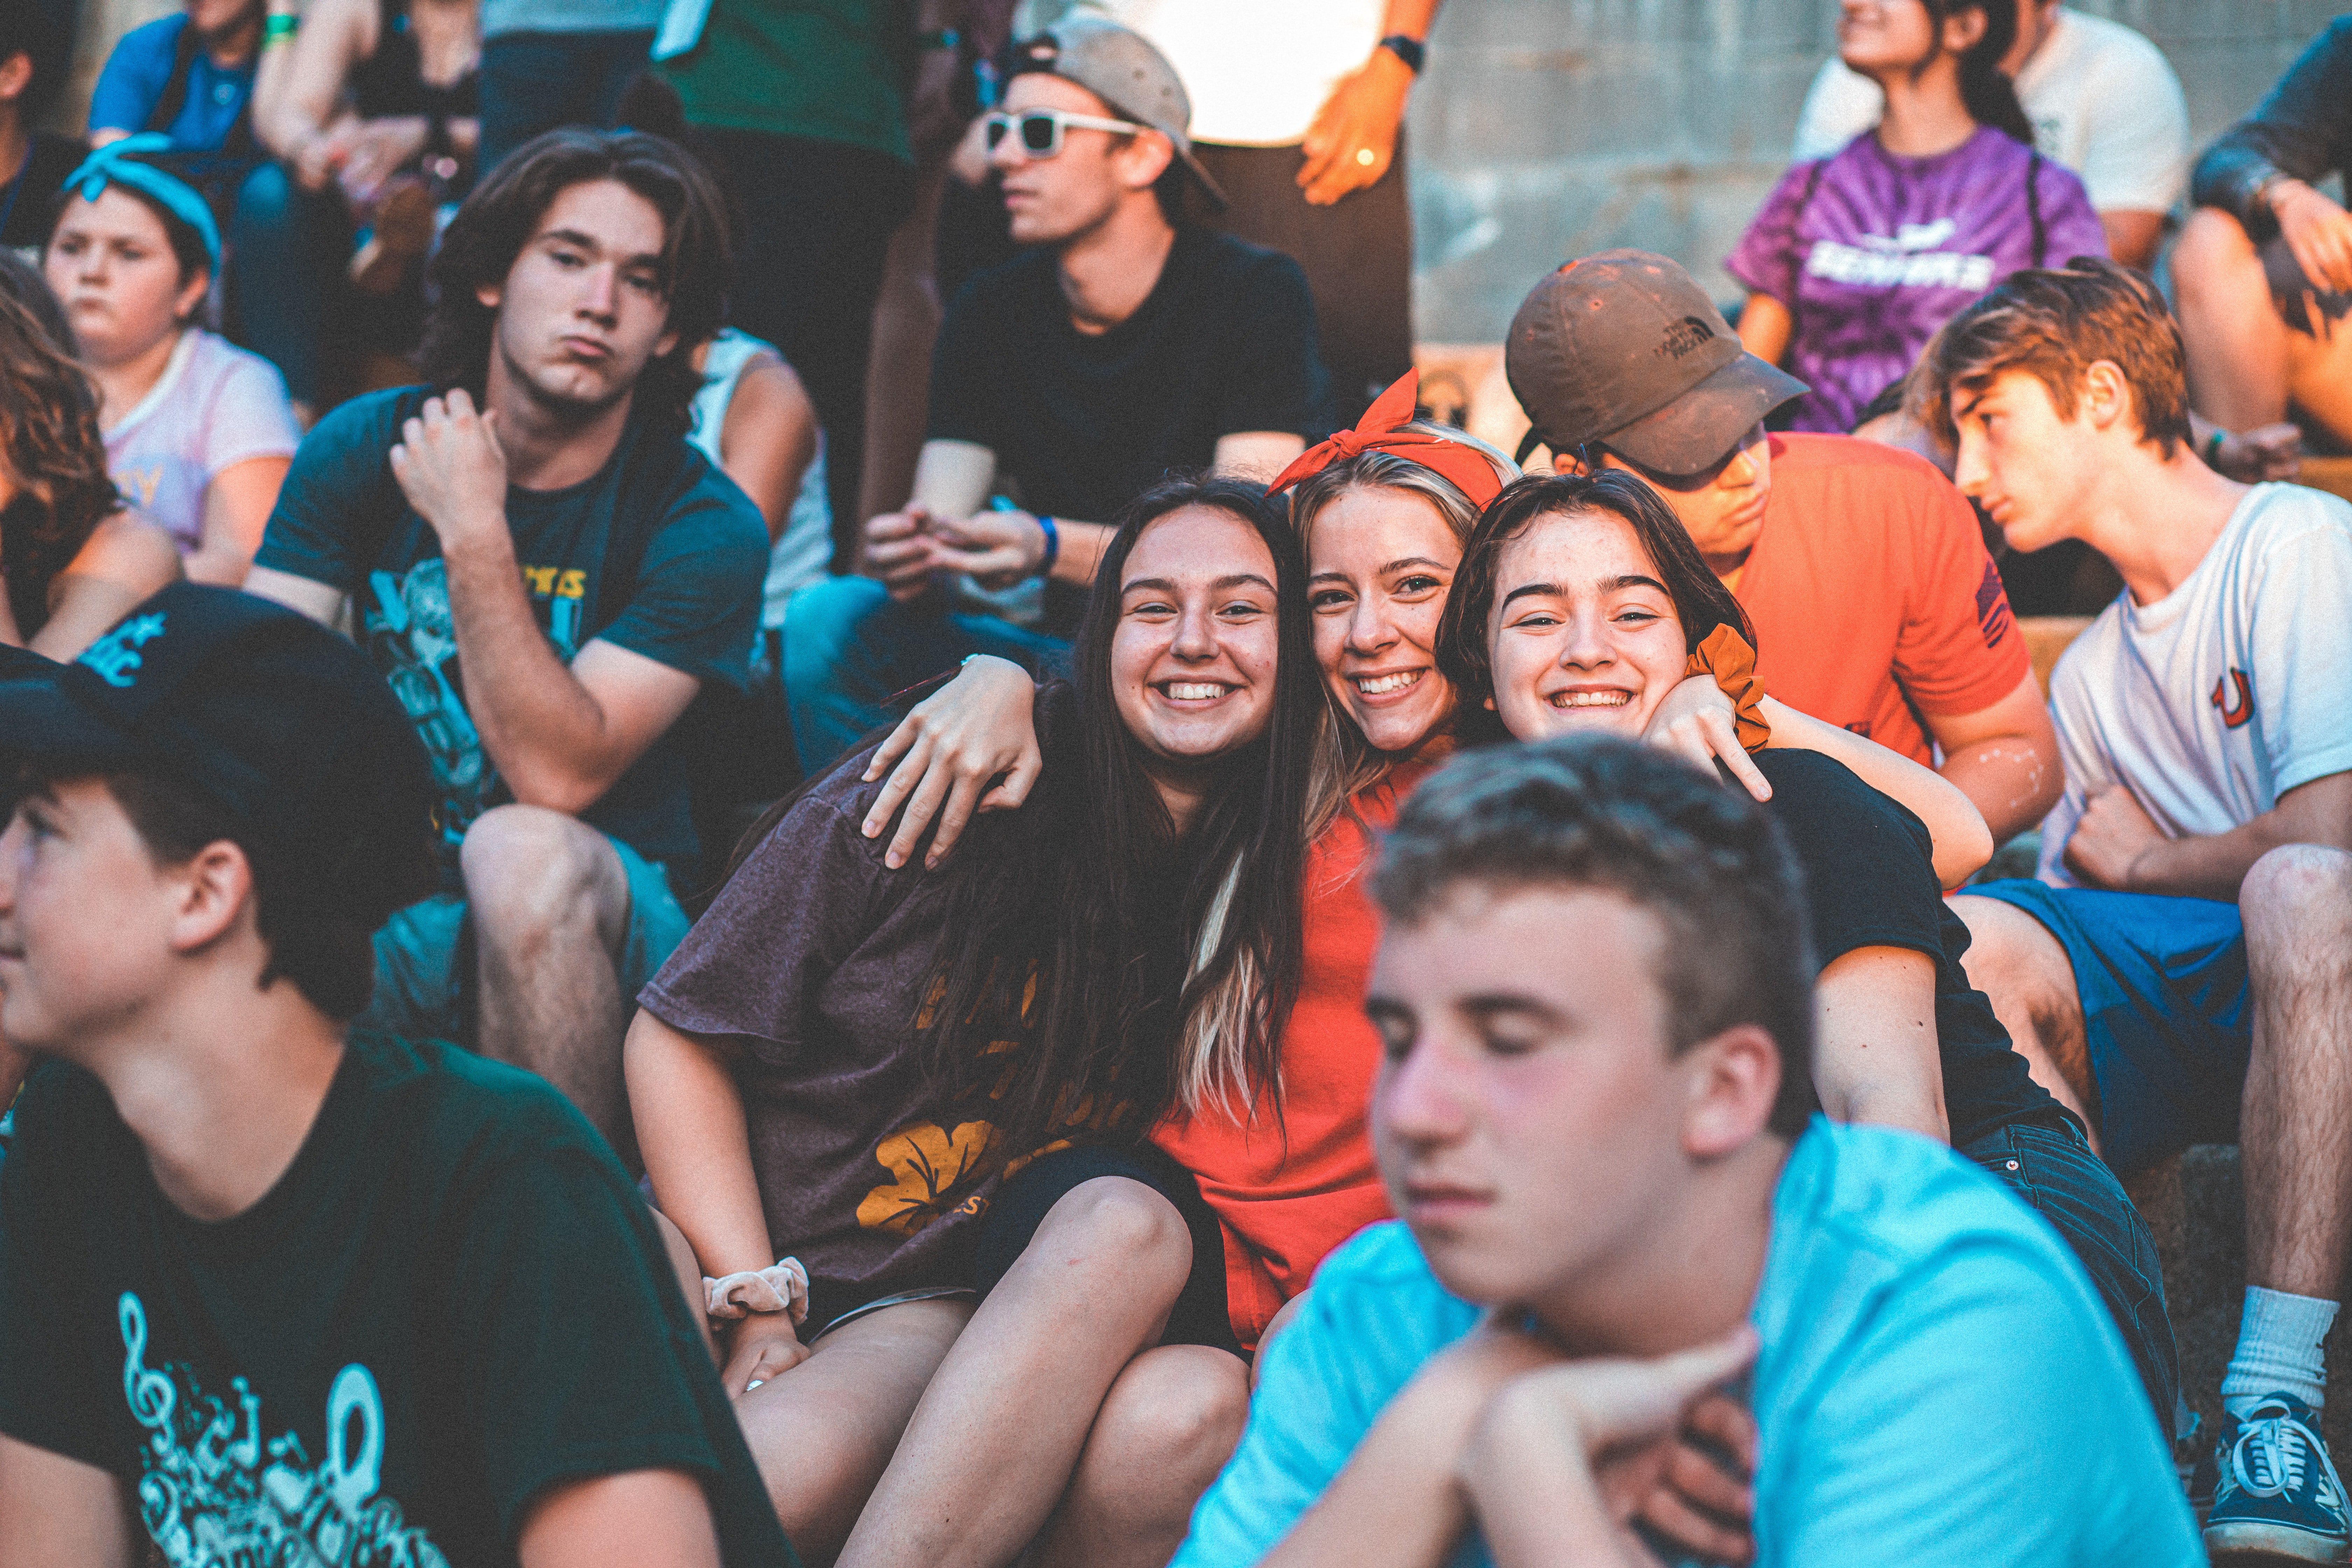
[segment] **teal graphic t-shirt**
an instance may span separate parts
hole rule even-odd
[[[537,1078],[443,1045],[356,1032],[309,1135],[278,1183],[246,1213],[215,1224],[193,1219],[164,1198],[101,1083],[79,1068],[53,1061],[34,1072],[16,1110],[16,1142],[0,1166],[0,1432],[121,1477],[151,1538],[172,1568],[315,1563],[434,1568],[513,1563],[528,1505],[560,1482],[649,1468],[680,1468],[702,1480],[729,1568],[794,1563],[645,1205],[608,1148],[562,1097]]]
[[[746,689],[769,545],[757,506],[682,437],[661,437],[633,420],[610,460],[591,479],[557,491],[509,488],[506,512],[526,591],[541,626],[567,665],[592,640],[603,640],[706,680]],[[354,630],[417,725],[442,791],[440,820],[450,852],[481,812],[507,798],[467,708],[445,564],[434,529],[411,509],[390,471],[388,454],[429,393],[415,386],[357,398],[331,412],[300,445],[270,519],[256,564],[329,584],[353,595]],[[688,859],[697,853],[686,767],[674,735],[664,735],[580,816],[656,862]]]

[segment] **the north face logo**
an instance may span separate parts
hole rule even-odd
[[[1717,334],[1707,321],[1695,316],[1686,316],[1667,327],[1664,340],[1656,352],[1660,357],[1668,357],[1678,361],[1716,338]]]

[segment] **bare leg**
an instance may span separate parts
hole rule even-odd
[[[2214,208],[2199,208],[2186,223],[2171,260],[2193,405],[2205,416],[2233,431],[2280,421],[2287,416],[2290,333],[2273,300],[2257,248],[2235,218]]]
[[[2292,405],[2323,426],[2339,441],[2352,445],[2352,320],[2329,321],[2313,312],[2314,324],[2320,335],[2289,331],[2289,395]]]
[[[1970,984],[1987,994],[2019,1054],[2024,1058],[2035,1080],[2084,1121],[2095,1152],[2102,1152],[2097,1096],[2088,1056],[2085,1027],[2074,971],[2063,947],[2040,921],[2016,907],[1996,900],[1962,895],[1951,902],[1969,930],[1973,942],[1963,962]]]
[[[467,832],[460,861],[475,925],[480,964],[480,1045],[483,1054],[540,1074],[566,1094],[632,1166],[636,1164],[621,1070],[620,1049],[626,1022],[615,966],[629,917],[629,895],[622,861],[603,835],[560,812],[512,804],[488,811]]]
[[[2245,1187],[2249,1283],[2293,1294],[2333,1300],[2340,1297],[2352,1210],[2352,855],[2330,847],[2297,845],[2273,850],[2255,864],[2242,887],[2241,902],[2255,1006],[2252,1051],[2242,1102],[2241,1145]]]
[[[990,1294],[930,1383],[898,1448],[842,1553],[841,1563],[866,1568],[991,1568],[1012,1562],[1045,1524],[1066,1489],[1106,1395],[1125,1367],[1157,1341],[1191,1267],[1191,1242],[1185,1223],[1171,1204],[1142,1184],[1122,1177],[1100,1177],[1075,1187],[1057,1201],[1016,1263]]]
[[[901,1440],[918,1402],[972,1313],[968,1301],[922,1300],[893,1306],[851,1321],[817,1341],[807,1359],[735,1400],[736,1414],[785,1531],[801,1558],[813,1568],[833,1561]],[[990,1468],[974,1460],[987,1450],[976,1447],[961,1455],[964,1465],[984,1477]]]
[[[1240,1359],[1220,1349],[1188,1344],[1149,1350],[1129,1363],[1106,1396],[1062,1503],[1026,1562],[1028,1568],[1163,1568],[1186,1535],[1192,1508],[1237,1446],[1247,1415],[1250,1382]]]
[[[910,496],[916,462],[924,438],[931,353],[943,314],[934,271],[938,215],[946,172],[942,164],[919,174],[913,207],[890,240],[876,308],[866,388],[866,434],[860,491],[861,518],[902,508]]]
[[[663,1241],[667,1257],[675,1273],[707,1350],[713,1355],[714,1364],[721,1364],[710,1330],[702,1270],[687,1238],[679,1228],[656,1209],[652,1215]]]

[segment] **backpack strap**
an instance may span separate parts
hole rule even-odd
[[[185,107],[194,63],[202,45],[194,25],[184,22],[176,33],[171,75],[142,130],[167,133]],[[251,127],[252,109],[250,93],[217,152],[205,156],[243,161],[257,157],[256,139]]]
[[[142,129],[148,132],[167,132],[185,106],[194,62],[201,44],[194,23],[184,19],[175,36],[171,74]]]
[[[2036,150],[2031,153],[2026,182],[2026,199],[2031,229],[2034,268],[2042,268],[2047,266],[2047,233],[2039,196],[2039,174],[2043,163],[2042,155]]]

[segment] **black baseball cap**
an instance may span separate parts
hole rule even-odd
[[[1617,248],[1569,263],[1536,285],[1514,316],[1506,346],[1506,376],[1532,426],[1520,459],[1538,442],[1561,454],[1598,442],[1642,467],[1674,478],[1699,472],[1725,458],[1765,415],[1811,389],[1745,349],[1715,304],[1679,265],[1663,255]]]
[[[15,649],[0,665],[0,766],[22,779],[132,771],[169,778],[210,799],[253,836],[306,868],[310,881],[372,926],[436,888],[433,773],[414,726],[381,676],[351,641],[286,607],[232,589],[180,583],[150,596],[71,663],[59,665]]]

